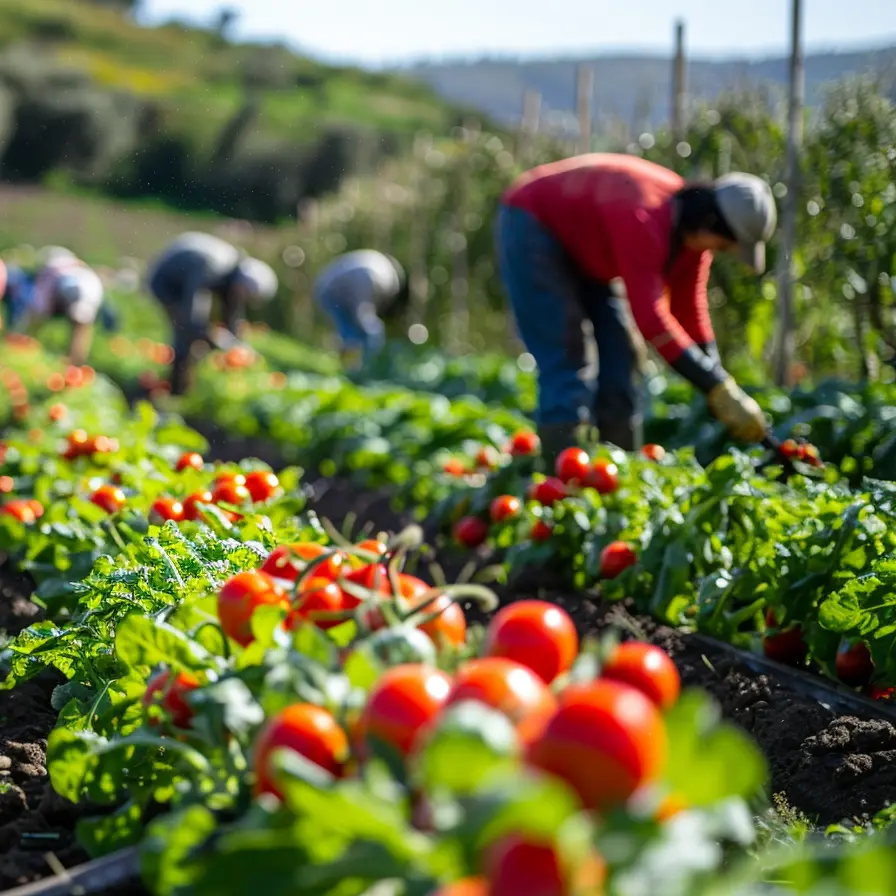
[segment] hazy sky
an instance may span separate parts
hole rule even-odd
[[[282,37],[316,55],[351,59],[372,65],[423,57],[491,52],[536,54],[569,53],[637,48],[666,52],[671,46],[672,22],[678,15],[686,20],[689,50],[703,54],[781,52],[788,44],[790,0],[593,0],[347,0],[144,0],[144,20],[155,21],[176,15],[207,23],[223,5],[241,11],[239,34],[246,37]],[[896,42],[896,0],[804,0],[804,36],[809,46],[835,47]]]

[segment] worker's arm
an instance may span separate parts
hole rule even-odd
[[[717,345],[708,306],[708,285],[713,256],[708,251],[700,253],[685,252],[674,265],[669,285],[670,307],[671,314],[681,325],[684,330],[703,352],[718,362],[719,358]]]
[[[70,364],[77,366],[85,364],[89,353],[93,335],[93,323],[72,323],[72,333],[69,348],[68,359]]]
[[[634,320],[646,341],[653,346],[670,366],[707,395],[707,401],[711,411],[726,427],[734,438],[743,441],[761,441],[767,433],[767,424],[764,415],[755,400],[745,394],[718,362],[702,351],[671,313],[667,291],[662,276],[651,269],[660,270],[660,265],[650,265],[649,256],[640,261],[629,255],[625,256],[620,254],[622,272]]]

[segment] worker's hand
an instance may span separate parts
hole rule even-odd
[[[226,350],[243,344],[236,336],[225,327],[220,325],[217,325],[210,328],[209,335],[209,342],[216,348],[220,350]]]
[[[715,417],[724,424],[733,438],[745,442],[761,442],[768,430],[768,425],[765,417],[757,402],[743,391],[732,378],[729,377],[710,391],[707,397],[708,406]]]

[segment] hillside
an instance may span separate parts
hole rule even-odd
[[[545,60],[485,59],[438,63],[420,63],[402,71],[422,79],[449,101],[475,105],[506,124],[516,123],[521,115],[523,91],[529,88],[541,90],[544,111],[573,112],[577,65],[585,63],[595,71],[595,115],[616,118],[637,127],[669,120],[671,92],[671,62],[668,58],[646,55],[620,55],[577,59]],[[724,90],[751,85],[766,85],[784,90],[789,62],[783,56],[758,60],[734,59],[715,60],[692,59],[687,68],[691,96],[708,100]],[[824,85],[852,73],[874,71],[896,73],[896,46],[864,51],[812,53],[806,56],[806,100],[814,106],[822,99]]]
[[[298,200],[332,190],[343,176],[372,169],[382,156],[401,152],[419,128],[446,135],[463,113],[427,86],[400,75],[329,66],[296,55],[284,47],[232,43],[213,31],[176,25],[153,28],[141,27],[114,9],[86,0],[0,0],[0,174],[4,180],[38,182],[53,173],[121,195],[159,198],[187,209],[208,209],[270,222],[294,215]]]

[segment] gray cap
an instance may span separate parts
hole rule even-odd
[[[272,268],[266,263],[254,258],[246,257],[240,261],[237,271],[237,280],[246,286],[252,299],[259,303],[271,300],[275,295],[278,289],[278,279]]]
[[[719,209],[738,242],[738,256],[760,275],[765,271],[766,242],[771,238],[777,223],[777,214],[773,194],[769,185],[759,177],[744,173],[733,173],[715,180],[715,192]]]

